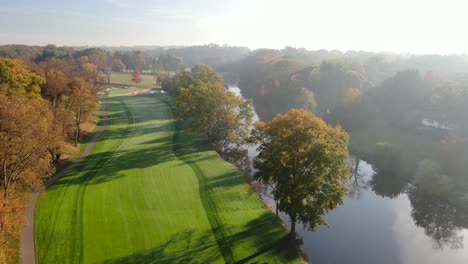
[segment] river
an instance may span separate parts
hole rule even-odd
[[[412,190],[408,183],[403,183],[387,175],[378,175],[369,163],[352,156],[353,171],[350,176],[350,191],[343,205],[335,209],[325,216],[331,227],[319,227],[315,233],[298,226],[297,231],[303,240],[302,250],[310,263],[323,264],[335,263],[360,264],[372,263],[391,264],[413,264],[417,263],[432,264],[468,264],[468,250],[464,248],[468,235],[467,223],[454,206]],[[249,146],[249,157],[254,158],[256,154],[255,146]],[[241,90],[235,86],[229,86],[229,90],[241,96]],[[274,211],[274,201],[266,195],[261,195],[268,202]],[[289,225],[289,218],[284,214],[280,214],[283,221]],[[255,115],[257,121],[259,116]]]

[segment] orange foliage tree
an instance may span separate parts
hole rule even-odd
[[[139,67],[135,67],[134,71],[132,75],[132,81],[135,82],[136,85],[142,81],[141,69]]]
[[[40,182],[40,178],[50,174],[50,161],[49,150],[57,142],[55,137],[56,133],[53,129],[54,117],[49,107],[48,102],[40,97],[40,86],[44,80],[37,75],[32,73],[19,61],[0,58],[0,196],[0,263],[7,263],[12,261],[15,257],[16,252],[12,246],[13,241],[19,239],[22,213],[24,209],[28,191]]]

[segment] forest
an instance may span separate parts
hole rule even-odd
[[[97,118],[97,111],[99,106],[98,95],[101,91],[101,69],[97,65],[97,54],[76,52],[72,49],[66,49],[67,57],[64,50],[59,49],[52,55],[46,48],[36,55],[37,48],[26,48],[28,54],[24,54],[0,58],[0,161],[2,165],[0,169],[1,200],[0,207],[0,263],[8,263],[17,258],[17,244],[20,237],[20,228],[23,223],[23,213],[32,191],[41,185],[43,181],[60,169],[79,151],[78,144],[91,133]]]

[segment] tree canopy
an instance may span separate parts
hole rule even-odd
[[[0,93],[7,94],[40,94],[40,85],[45,82],[41,77],[36,74],[30,72],[24,64],[17,60],[11,59],[0,58]]]
[[[193,68],[191,72],[185,72],[181,74],[176,78],[177,93],[177,112],[178,116],[190,122],[192,128],[196,131],[205,133],[210,141],[218,151],[224,151],[230,144],[239,145],[247,138],[252,120],[251,102],[243,100],[242,98],[228,91],[224,85],[221,77],[209,67],[200,65]]]
[[[323,120],[304,110],[291,109],[286,114],[278,115],[270,122],[257,122],[251,141],[259,143],[259,153],[254,162],[254,166],[257,171],[254,176],[257,180],[272,181],[275,185],[274,195],[278,202],[279,210],[288,214],[291,220],[291,234],[295,233],[295,222],[301,222],[311,230],[315,230],[317,226],[328,223],[321,217],[326,213],[341,204],[348,192],[349,166],[346,160],[348,156],[348,135],[339,127],[332,127],[326,124]]]
[[[97,66],[86,57],[81,57],[76,60],[64,55],[70,49],[62,49],[56,52],[63,55],[63,59],[56,58],[55,47],[51,46],[43,49],[43,55],[37,65],[31,61],[27,63],[14,59],[0,58],[0,214],[0,263],[10,263],[15,257],[14,240],[20,239],[20,228],[22,224],[22,215],[30,192],[55,171],[54,166],[58,161],[66,145],[71,139],[72,130],[79,136],[74,139],[79,139],[80,124],[94,116],[97,109],[97,89],[99,84]]]

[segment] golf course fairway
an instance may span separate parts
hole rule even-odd
[[[211,150],[204,137],[181,128],[173,117],[172,98],[153,95],[125,96],[111,96],[105,97],[108,110],[108,126],[88,158],[73,170],[58,180],[41,195],[35,211],[35,239],[37,260],[39,264],[60,263],[301,263],[298,252],[288,241],[287,232],[261,200],[256,193],[251,190],[235,167],[221,159],[217,153]]]

